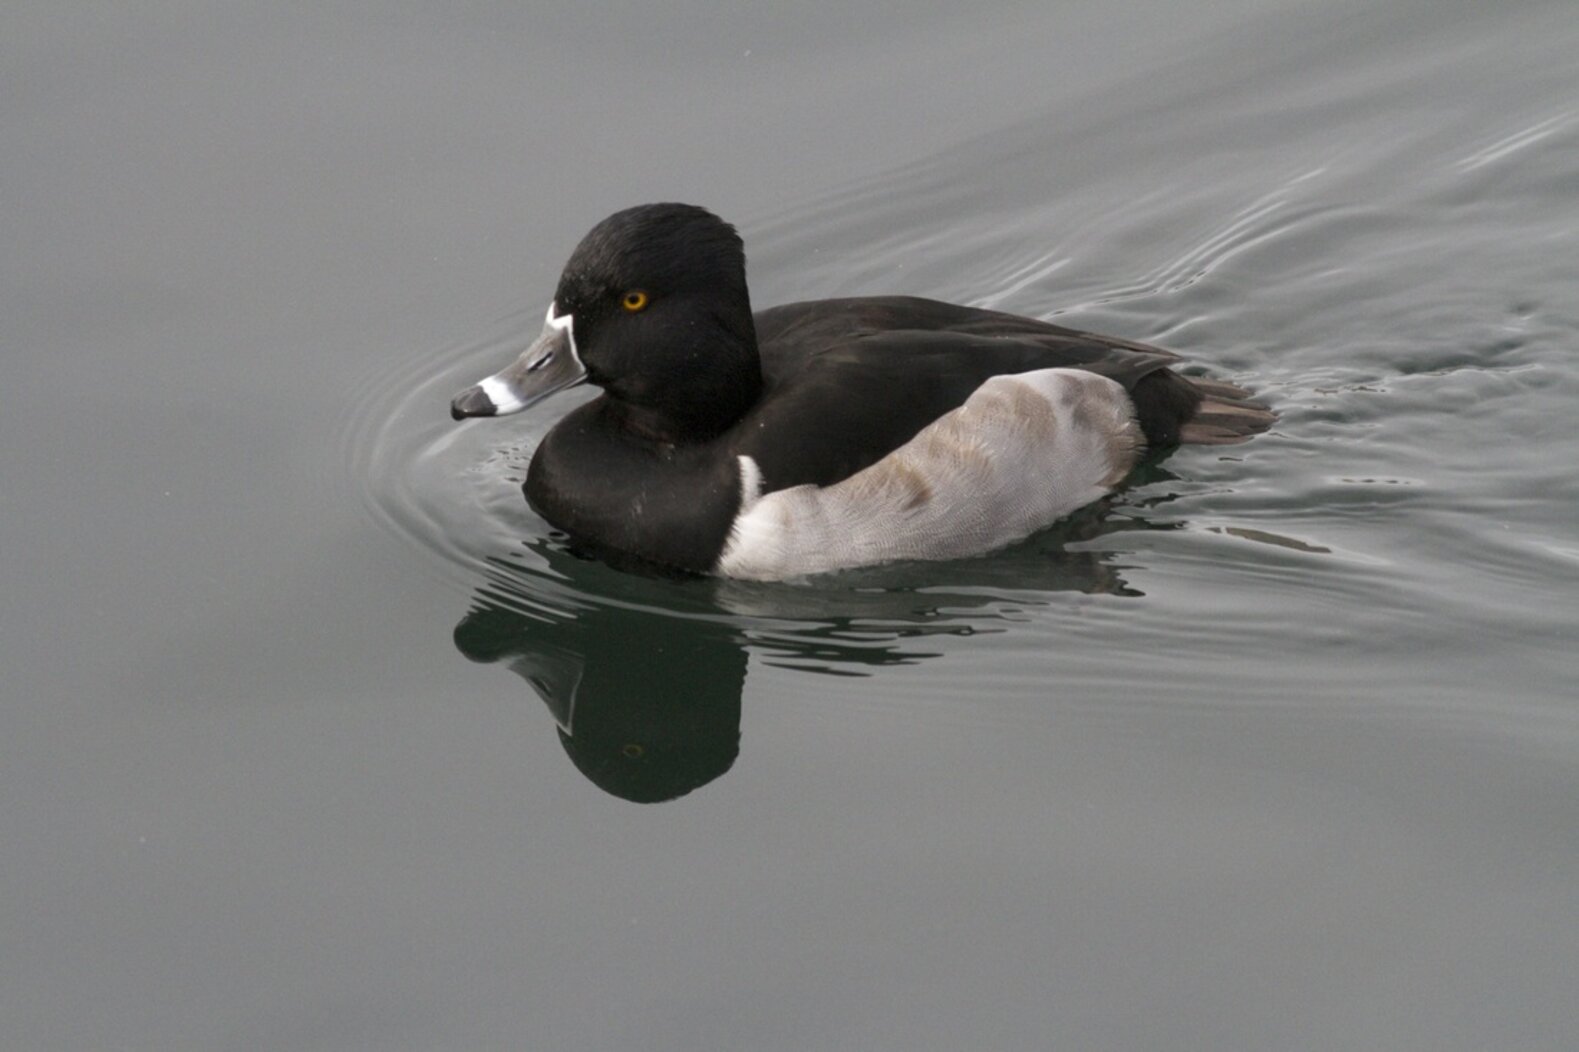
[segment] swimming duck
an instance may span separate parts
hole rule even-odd
[[[742,241],[733,227],[701,207],[664,202],[625,209],[598,223],[576,247],[558,282],[542,333],[513,364],[455,397],[454,419],[514,414],[573,384],[592,383],[603,393],[564,416],[535,449],[524,488],[531,508],[584,547],[677,570],[767,581],[903,559],[946,559],[980,554],[1014,542],[1113,491],[1145,455],[1183,443],[1236,443],[1268,428],[1274,416],[1235,385],[1176,374],[1177,355],[1159,348],[999,312],[901,295],[796,302],[752,313]]]

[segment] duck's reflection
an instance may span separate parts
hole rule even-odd
[[[541,539],[527,545],[519,560],[493,560],[487,579],[453,633],[456,647],[472,661],[504,663],[531,685],[553,715],[561,743],[577,769],[614,796],[642,803],[677,798],[719,777],[734,765],[741,738],[741,697],[751,651],[765,664],[833,675],[869,675],[882,666],[916,663],[943,654],[953,637],[1007,629],[1029,607],[1050,602],[1049,591],[1133,595],[1107,553],[1070,549],[1069,543],[1145,523],[1095,515],[1031,546],[987,560],[928,566],[925,587],[901,586],[890,576],[845,574],[828,583],[799,586],[643,576],[578,557],[557,542]]]
[[[608,793],[637,802],[655,802],[675,798],[718,777],[730,768],[738,754],[742,692],[748,657],[734,629],[725,623],[669,617],[614,605],[591,605],[567,617],[539,611],[529,614],[499,601],[497,590],[480,591],[476,605],[454,630],[455,644],[465,656],[479,662],[503,661],[530,684],[553,714],[563,748],[580,771]]]

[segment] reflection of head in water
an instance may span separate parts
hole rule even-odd
[[[580,771],[608,793],[637,802],[656,802],[680,796],[726,773],[738,755],[742,689],[748,657],[728,624],[600,604],[569,615],[526,615],[478,596],[479,604],[455,627],[455,646],[472,661],[503,661],[529,682],[556,717],[562,746]]]

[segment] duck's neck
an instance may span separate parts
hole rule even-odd
[[[659,383],[635,391],[607,388],[615,416],[627,431],[656,443],[683,445],[709,441],[725,431],[761,400],[764,384],[754,328],[748,311],[744,319],[714,319],[716,326],[711,333],[697,335],[693,352],[681,356]]]

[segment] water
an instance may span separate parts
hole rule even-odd
[[[1571,1048],[1579,1026],[1570,980],[1579,963],[1578,515],[1574,277],[1579,254],[1579,24],[1568,5],[1127,3],[795,7],[768,16],[682,2],[582,13],[342,9],[332,12],[15,5],[0,17],[6,123],[4,317],[0,778],[0,1046],[25,1048]],[[1005,553],[956,563],[883,567],[786,586],[655,578],[576,558],[519,499],[529,451],[576,392],[509,420],[453,424],[446,401],[538,325],[560,264],[584,229],[618,206],[666,197],[710,205],[743,229],[755,302],[898,291],[987,305],[1162,344],[1276,405],[1275,431],[1239,448],[1179,450],[1108,501]]]

